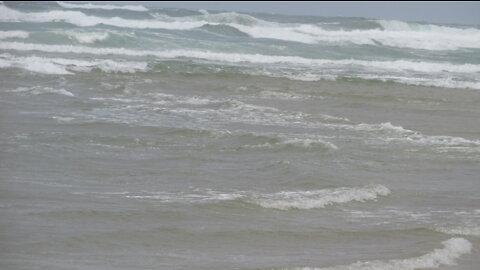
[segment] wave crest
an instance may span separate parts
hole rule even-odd
[[[374,261],[358,262],[348,265],[335,266],[326,268],[304,267],[299,267],[284,269],[287,270],[348,270],[352,269],[359,270],[410,270],[430,268],[437,268],[443,265],[454,265],[460,256],[470,253],[473,245],[467,240],[463,238],[452,238],[443,242],[442,243],[444,247],[435,250],[422,256],[405,259],[396,259],[385,261]]]
[[[375,200],[380,196],[388,196],[391,192],[388,188],[382,185],[369,185],[360,187],[343,187],[331,189],[325,189],[309,191],[284,191],[276,193],[261,193],[249,191],[223,192],[212,190],[195,190],[192,192],[159,192],[123,193],[126,198],[141,199],[158,200],[165,203],[214,203],[222,201],[238,201],[259,206],[266,208],[281,210],[298,209],[310,209],[323,208],[329,205],[336,204],[341,204],[351,202],[364,202],[370,200]]]
[[[369,186],[350,188],[340,188],[309,191],[292,191],[258,195],[250,200],[248,201],[265,208],[269,208],[281,210],[298,209],[308,209],[323,208],[328,205],[345,203],[354,201],[363,202],[369,200],[374,200],[381,196],[388,196],[391,192],[387,187],[380,185],[369,185]]]

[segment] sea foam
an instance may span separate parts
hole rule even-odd
[[[443,248],[436,249],[422,256],[405,259],[395,259],[384,261],[377,260],[373,261],[358,262],[348,265],[343,265],[323,268],[309,267],[302,267],[288,268],[284,270],[366,270],[405,270],[426,269],[437,268],[443,265],[452,265],[456,264],[456,260],[463,255],[471,252],[472,248],[472,244],[467,240],[463,238],[452,238],[443,242]]]
[[[480,226],[471,225],[473,226],[465,225],[463,225],[465,226],[436,226],[434,229],[435,231],[447,234],[454,235],[477,236],[480,236]]]
[[[391,192],[388,188],[382,185],[368,185],[360,187],[343,187],[331,189],[324,189],[308,191],[284,191],[276,193],[263,193],[247,191],[224,192],[212,190],[194,190],[194,192],[153,192],[129,193],[124,197],[136,199],[149,199],[158,200],[165,203],[213,203],[221,201],[229,201],[236,200],[266,208],[281,210],[298,209],[310,209],[323,208],[329,205],[336,204],[341,204],[351,202],[364,202],[370,200],[375,200],[380,196],[388,196]]]
[[[52,22],[62,21],[80,26],[93,26],[101,24],[127,28],[156,29],[189,30],[208,25],[223,25],[232,27],[254,38],[266,38],[311,44],[318,43],[333,43],[337,45],[348,44],[397,47],[430,50],[456,50],[464,48],[480,48],[480,30],[475,28],[459,28],[431,25],[424,25],[393,21],[378,21],[379,28],[359,30],[325,29],[320,25],[315,24],[281,23],[265,21],[249,15],[230,12],[215,14],[205,14],[198,16],[181,17],[157,16],[157,20],[140,20],[126,19],[118,17],[110,18],[90,16],[78,11],[57,11],[24,13],[4,6],[0,6],[0,18],[5,21]],[[83,4],[74,4],[59,2],[61,6],[70,8],[107,9],[116,9],[120,8],[141,11],[145,11],[145,7],[137,6],[126,6]]]
[[[111,54],[133,56],[152,56],[165,59],[180,58],[182,57],[234,63],[241,63],[243,62],[261,64],[274,64],[281,63],[291,65],[299,65],[315,67],[323,67],[342,68],[356,66],[367,68],[375,68],[381,70],[429,72],[440,72],[473,73],[480,72],[480,65],[472,64],[456,64],[436,62],[424,62],[404,60],[386,61],[374,61],[350,59],[337,60],[329,59],[313,59],[296,56],[264,55],[260,54],[229,53],[198,50],[164,50],[160,51],[142,50],[135,50],[120,48],[96,48],[84,46],[60,45],[50,45],[30,43],[10,42],[0,42],[0,49],[7,50],[30,51],[39,51],[48,52],[85,54],[106,55]]]
[[[24,31],[0,31],[0,39],[17,38],[19,38],[24,39],[29,37],[29,33]]]
[[[389,189],[381,185],[369,185],[362,187],[347,188],[345,187],[332,189],[328,189],[309,191],[287,191],[269,194],[259,194],[250,199],[249,202],[253,203],[265,208],[269,208],[281,210],[296,209],[308,209],[323,208],[328,205],[345,203],[354,201],[361,202],[369,200],[374,200],[381,196],[388,196],[391,192]]]
[[[147,63],[141,62],[119,62],[111,60],[83,60],[59,58],[51,58],[34,56],[22,57],[18,57],[7,54],[0,54],[0,68],[20,68],[37,73],[65,75],[72,74],[73,71],[82,72],[88,72],[94,69],[98,69],[104,72],[117,72],[132,73],[138,71],[145,71],[147,68]]]

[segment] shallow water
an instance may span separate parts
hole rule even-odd
[[[362,19],[279,16],[149,8],[141,6],[124,6],[121,10],[110,5],[11,2],[0,5],[0,216],[0,266],[7,269],[477,269],[480,228],[479,166],[480,156],[480,29],[470,26],[438,25]]]

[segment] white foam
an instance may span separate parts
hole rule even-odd
[[[67,71],[65,67],[61,65],[47,61],[43,58],[37,57],[12,57],[4,58],[3,54],[1,59],[0,57],[0,68],[21,68],[30,71],[38,73],[49,74],[56,74],[61,75],[72,74],[71,72]]]
[[[379,196],[386,196],[390,194],[390,190],[384,186],[380,185],[369,185],[363,187],[327,189],[310,191],[285,191],[277,193],[262,193],[246,191],[222,192],[208,189],[206,190],[197,189],[192,192],[149,192],[131,193],[125,194],[127,198],[157,200],[164,203],[215,203],[221,201],[230,201],[237,200],[267,208],[282,210],[295,209],[308,209],[321,208],[333,204],[346,203],[354,201],[361,202],[368,200],[375,200]]]
[[[332,143],[330,142],[325,141],[321,139],[299,138],[295,138],[293,139],[289,139],[284,142],[285,144],[290,145],[298,145],[302,147],[308,148],[317,145],[325,146],[325,147],[336,150],[338,147]]]
[[[0,39],[15,38],[20,38],[24,39],[29,37],[29,33],[24,31],[0,31]]]
[[[321,147],[327,149],[333,150],[337,150],[339,148],[334,144],[319,138],[292,138],[290,139],[285,139],[278,142],[273,143],[267,142],[263,144],[253,145],[247,145],[242,148],[271,148],[271,149],[284,146],[292,146],[296,147],[305,148]]]
[[[328,205],[345,203],[354,201],[363,202],[367,200],[374,200],[378,198],[378,196],[386,196],[391,193],[389,189],[381,185],[370,185],[362,187],[328,189],[309,191],[292,191],[269,194],[259,194],[250,200],[248,201],[265,208],[269,208],[281,210],[296,209],[308,209],[323,208]]]
[[[158,192],[154,193],[148,192],[144,192],[144,194],[138,194],[134,195],[129,193],[124,197],[128,198],[137,199],[142,199],[157,200],[164,203],[213,203],[221,201],[227,201],[236,200],[241,198],[245,196],[242,192],[226,193],[213,190],[197,190],[193,193],[189,193],[181,192],[177,193],[173,192]]]
[[[17,57],[7,54],[0,54],[0,68],[20,68],[34,72],[46,74],[56,74],[61,75],[74,74],[70,71],[87,72],[97,68],[105,72],[119,72],[132,73],[138,71],[145,71],[147,68],[147,64],[143,62],[119,62],[111,60],[93,60],[89,61],[85,60],[68,59],[60,58],[50,58],[33,56],[25,57]]]
[[[380,132],[378,139],[384,142],[396,142],[412,144],[420,146],[427,146],[442,147],[443,151],[457,150],[464,151],[480,151],[480,140],[471,140],[460,137],[431,135],[425,135],[420,132],[403,128],[404,127],[394,125],[389,122],[377,124],[369,124],[363,123],[355,125],[336,125],[335,127],[359,131],[376,132]]]
[[[442,226],[436,226],[434,229],[435,231],[447,234],[454,235],[476,236],[480,236],[480,226],[471,225],[473,226],[464,225],[466,226],[454,226],[456,227],[448,226],[450,227]]]
[[[201,16],[193,16],[189,18],[182,18],[182,22],[195,21],[205,21],[211,24],[223,24],[235,28],[256,38],[268,38],[312,44],[322,42],[340,44],[376,45],[381,44],[387,46],[433,50],[455,50],[461,48],[480,48],[480,30],[475,28],[470,28],[466,29],[425,24],[418,24],[393,21],[377,21],[383,29],[351,30],[337,29],[339,30],[332,30],[324,29],[321,25],[315,24],[275,23],[258,19],[248,15],[229,12],[230,13],[208,14]]]
[[[300,65],[312,67],[335,68],[348,68],[354,66],[381,71],[386,70],[401,72],[408,71],[412,71],[430,73],[440,72],[473,73],[480,72],[480,65],[468,64],[459,64],[427,62],[420,62],[403,60],[389,61],[372,61],[349,59],[341,60],[319,59],[312,59],[295,56],[287,56],[233,53],[228,53],[194,50],[186,50],[144,51],[119,48],[97,48],[82,46],[60,45],[49,45],[29,43],[13,42],[0,42],[0,49],[7,50],[30,51],[39,51],[48,52],[105,55],[114,54],[118,55],[139,56],[152,56],[165,59],[180,58],[193,58],[224,62],[237,63],[275,64]]]
[[[0,18],[4,21],[14,21],[47,22],[62,21],[80,26],[92,26],[100,24],[127,28],[188,30],[200,27],[208,24],[213,25],[226,25],[237,29],[255,38],[266,38],[305,43],[310,44],[323,42],[338,44],[378,45],[431,50],[455,50],[463,48],[480,48],[480,30],[475,28],[467,29],[429,25],[409,24],[403,22],[377,21],[383,28],[363,30],[331,30],[323,29],[321,25],[309,24],[278,23],[261,20],[251,16],[232,12],[215,14],[206,14],[198,16],[182,17],[157,16],[156,20],[137,20],[125,19],[117,17],[109,18],[90,16],[78,11],[58,11],[26,13],[14,10],[4,6],[0,6]],[[82,4],[82,5],[59,2],[62,6],[72,8],[97,8],[110,9],[122,7],[126,9],[136,9],[144,11],[145,7],[137,6],[125,6]],[[405,25],[399,27],[399,23]],[[421,31],[417,30],[423,27]]]
[[[65,34],[81,43],[88,43],[86,44],[94,43],[98,41],[102,41],[108,39],[109,37],[109,33],[107,32],[84,32],[67,31]]]
[[[143,6],[139,5],[104,5],[87,3],[83,4],[79,4],[69,3],[61,1],[57,1],[57,4],[61,6],[61,7],[68,8],[89,9],[99,9],[110,10],[119,9],[137,11],[148,11],[148,9]]]
[[[352,30],[327,30],[318,25],[308,24],[283,24],[267,22],[263,21],[253,25],[232,24],[226,24],[257,38],[268,38],[305,43],[310,44],[323,42],[339,44],[378,45],[406,48],[433,50],[456,50],[462,48],[480,48],[480,30],[475,28],[466,29],[428,25],[424,25],[424,31],[413,30],[412,28],[396,29],[385,26],[389,23],[382,21],[378,22],[383,25],[384,29]]]
[[[271,98],[283,100],[306,100],[312,98],[310,97],[305,95],[301,95],[297,94],[284,92],[270,91],[265,90],[260,92],[260,96],[263,98]]]
[[[452,238],[443,242],[443,248],[436,249],[431,252],[421,256],[405,259],[396,259],[384,261],[377,260],[375,261],[357,262],[349,265],[343,265],[324,268],[308,267],[304,267],[286,268],[289,270],[365,270],[407,270],[424,269],[437,268],[443,265],[455,265],[457,259],[463,255],[471,252],[472,248],[472,244],[467,240],[463,238]]]
[[[26,13],[15,10],[2,5],[0,8],[0,21],[13,21],[34,22],[38,22],[42,23],[47,22],[59,22],[59,21],[68,23],[83,27],[93,26],[102,24],[119,27],[130,28],[135,28],[146,29],[150,28],[157,29],[169,29],[186,30],[202,26],[204,22],[170,22],[154,20],[133,20],[116,17],[99,17],[87,15],[79,11],[72,11],[56,10],[45,12],[36,12]]]

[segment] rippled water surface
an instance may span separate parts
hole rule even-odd
[[[480,238],[480,29],[472,26],[428,24],[354,18],[303,17],[151,8],[137,5],[119,6],[104,4],[6,2],[0,5],[0,261],[1,269],[374,269],[478,269]]]

